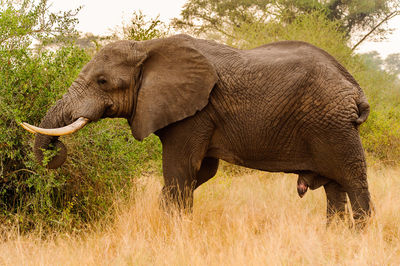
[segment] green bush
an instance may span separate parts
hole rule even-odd
[[[25,47],[9,50],[3,48],[0,52],[0,93],[1,97],[0,106],[0,143],[1,147],[0,154],[1,163],[0,172],[0,203],[3,219],[17,212],[27,214],[26,209],[39,213],[44,204],[50,205],[50,190],[59,188],[65,181],[55,177],[56,173],[47,172],[36,165],[32,159],[30,142],[32,135],[28,133],[18,125],[18,121],[28,121],[32,123],[38,123],[46,111],[67,88],[66,84],[71,83],[78,73],[78,69],[89,59],[84,51],[73,47],[63,47],[55,52],[44,52],[36,53]],[[38,199],[44,197],[44,202]],[[37,199],[41,204],[36,204]]]
[[[161,145],[155,135],[140,143],[134,140],[125,120],[104,120],[91,125],[74,135],[63,138],[69,150],[69,159],[59,170],[48,170],[38,165],[32,152],[33,136],[18,125],[21,120],[37,125],[51,105],[64,94],[69,86],[77,76],[81,68],[91,59],[88,52],[75,46],[70,42],[60,42],[59,36],[52,41],[51,36],[65,32],[74,20],[67,13],[67,17],[51,16],[45,7],[46,1],[42,0],[37,6],[27,0],[20,6],[15,6],[10,2],[1,2],[0,25],[0,97],[0,221],[4,224],[17,224],[22,231],[39,227],[44,228],[50,227],[62,229],[80,228],[89,222],[102,217],[110,211],[115,195],[123,195],[130,190],[131,178],[145,171],[160,171]],[[50,19],[46,25],[53,23],[54,27],[38,35],[39,21],[44,17]],[[41,49],[37,49],[31,44],[35,39],[38,44],[57,42],[57,48],[52,51],[41,45]],[[63,20],[65,28],[57,28]]]
[[[367,67],[362,57],[358,60],[361,66],[358,71],[353,73],[356,78],[365,92],[371,107],[371,113],[366,123],[361,126],[361,135],[365,150],[376,159],[384,163],[393,165],[399,163],[400,153],[400,80],[395,76],[376,68]]]
[[[348,67],[354,63],[351,49],[347,46],[347,38],[344,32],[340,32],[340,23],[327,19],[326,14],[322,11],[313,11],[313,12],[299,15],[290,23],[283,23],[279,20],[273,20],[267,23],[260,21],[256,23],[252,22],[251,24],[243,23],[235,29],[232,35],[233,37],[228,39],[228,43],[243,49],[248,49],[276,41],[291,40],[305,41],[323,49],[335,57],[340,62]]]

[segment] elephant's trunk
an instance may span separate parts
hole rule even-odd
[[[27,130],[36,134],[34,149],[35,156],[38,162],[50,169],[58,168],[65,162],[67,155],[67,148],[58,140],[58,136],[70,134],[80,129],[91,121],[96,121],[103,117],[106,111],[113,103],[103,95],[96,95],[82,80],[74,83],[69,89],[68,93],[65,94],[61,100],[57,101],[55,105],[49,110],[40,123],[39,128],[25,123],[20,124]],[[56,148],[58,151],[51,159],[46,157],[43,151],[50,150],[55,150]]]
[[[50,169],[54,169],[59,167],[65,162],[67,155],[67,150],[65,146],[62,142],[58,140],[58,136],[52,136],[37,134],[35,140],[34,149],[34,153],[37,161],[41,164],[45,166]],[[64,109],[65,103],[64,99],[60,100],[50,109],[42,120],[39,127],[44,128],[56,128],[65,126],[68,119],[65,119]],[[58,150],[56,154],[50,160],[46,160],[44,152],[46,150]]]

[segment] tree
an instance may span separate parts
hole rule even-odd
[[[196,34],[216,32],[226,37],[233,37],[232,33],[236,28],[240,28],[242,24],[257,23],[261,22],[268,23],[273,22],[290,23],[298,16],[316,11],[323,11],[329,20],[340,22],[340,30],[345,33],[348,38],[352,37],[358,37],[359,41],[354,45],[353,50],[367,38],[384,36],[389,30],[382,27],[386,22],[395,16],[400,14],[400,3],[396,0],[330,0],[326,1],[310,0],[257,0],[253,1],[249,0],[189,0],[184,6],[179,19],[174,19],[172,23],[177,28],[191,31]],[[356,36],[358,32],[362,32],[362,36]]]
[[[74,40],[78,35],[75,27],[78,21],[75,17],[81,8],[64,12],[53,13],[49,12],[49,7],[48,0],[41,0],[36,4],[37,1],[29,0],[18,1],[6,0],[1,2],[0,7],[0,42],[1,48],[10,50],[14,49],[27,48],[34,42],[40,46],[53,42],[65,43]]]
[[[400,73],[400,53],[393,53],[395,54],[390,54],[386,57],[384,61],[385,65],[385,69],[391,74],[395,75],[399,75]]]
[[[372,51],[367,53],[361,54],[361,58],[365,66],[368,68],[376,70],[382,70],[383,64],[384,62],[377,51]]]
[[[121,28],[116,30],[115,31],[113,38],[120,39],[127,39],[141,41],[164,37],[168,34],[169,28],[161,21],[160,21],[158,16],[155,18],[147,19],[146,15],[143,14],[141,10],[137,12],[133,12],[132,17],[129,24],[123,24]]]
[[[225,36],[232,37],[232,30],[244,23],[250,23],[257,20],[265,21],[269,15],[273,15],[267,7],[271,1],[265,0],[247,1],[249,0],[189,0],[184,6],[181,12],[181,19],[173,19],[172,24],[175,28],[187,30],[197,34],[217,32]]]

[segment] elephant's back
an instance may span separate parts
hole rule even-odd
[[[263,45],[253,49],[243,51],[250,59],[250,61],[259,63],[263,65],[272,67],[283,66],[289,67],[293,65],[301,66],[301,68],[310,71],[327,70],[341,78],[345,79],[359,89],[359,85],[352,75],[330,54],[324,50],[309,43],[301,41],[280,41]]]

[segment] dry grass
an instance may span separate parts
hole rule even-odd
[[[22,236],[15,232],[8,232],[0,243],[0,265],[146,265],[150,264],[163,265],[283,265],[387,265],[400,264],[400,170],[392,169],[370,170],[369,177],[372,194],[377,213],[365,231],[356,233],[342,224],[325,229],[325,198],[323,190],[309,191],[302,200],[296,194],[296,176],[290,175],[254,172],[232,177],[227,177],[233,174],[222,173],[196,191],[194,213],[189,216],[169,216],[158,209],[158,197],[161,186],[160,177],[145,177],[138,179],[130,201],[126,203],[117,203],[118,209],[115,220],[111,225],[100,224],[88,232],[75,236],[55,234],[44,241],[36,235]]]

